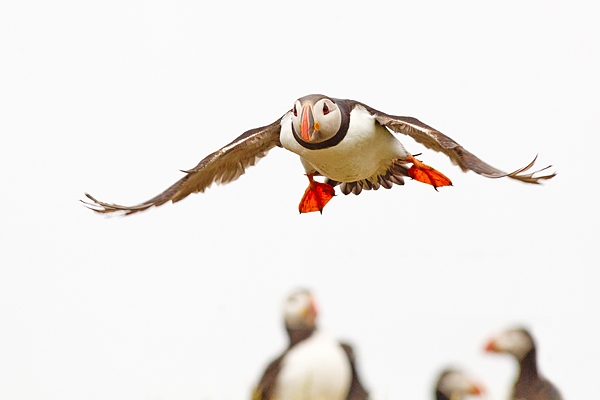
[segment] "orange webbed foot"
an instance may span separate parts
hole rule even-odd
[[[406,160],[414,164],[408,169],[408,175],[412,178],[418,181],[432,185],[437,192],[437,187],[446,186],[451,186],[452,184],[449,178],[448,178],[440,172],[416,159],[412,155]]]
[[[306,174],[309,180],[309,184],[300,202],[299,207],[300,213],[305,213],[317,211],[321,213],[326,204],[328,203],[335,194],[334,188],[328,184],[315,181],[312,174]]]

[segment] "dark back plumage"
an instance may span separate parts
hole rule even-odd
[[[547,379],[541,376],[538,371],[537,360],[537,353],[535,345],[532,349],[523,359],[519,361],[519,375],[514,385],[512,399],[517,400],[562,400],[562,397],[556,387]]]

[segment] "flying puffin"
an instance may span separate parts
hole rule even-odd
[[[488,342],[485,348],[486,352],[503,353],[508,353],[518,360],[520,369],[519,375],[514,385],[511,399],[518,400],[562,400],[562,397],[555,386],[548,380],[540,376],[537,365],[536,354],[536,347],[532,336],[526,329],[520,328],[507,330]]]
[[[289,295],[285,303],[284,310],[285,327],[289,337],[289,345],[282,355],[277,358],[268,365],[252,395],[252,400],[294,400],[298,399],[311,400],[321,399],[336,400],[361,400],[368,399],[368,394],[359,380],[355,366],[355,356],[350,345],[337,342],[324,333],[317,330],[316,325],[317,311],[312,294],[305,290],[298,290]]]
[[[538,176],[533,175],[550,167],[531,173],[524,173],[533,166],[535,159],[528,165],[511,173],[506,173],[487,164],[452,139],[415,118],[394,116],[384,113],[358,101],[333,98],[318,94],[313,94],[297,99],[291,110],[269,125],[247,131],[227,145],[204,158],[196,167],[184,172],[185,176],[156,197],[135,206],[124,206],[102,202],[86,193],[87,198],[92,201],[83,203],[98,213],[122,212],[127,215],[169,202],[178,202],[192,193],[202,192],[214,183],[223,184],[236,180],[251,166],[275,147],[282,147],[300,156],[309,184],[299,204],[300,213],[317,211],[322,212],[323,208],[335,194],[335,187],[339,185],[342,193],[358,195],[363,190],[376,190],[380,187],[391,188],[394,184],[403,185],[406,176],[437,188],[452,185],[450,179],[438,171],[416,159],[390,131],[407,135],[428,148],[445,154],[464,171],[470,170],[489,178],[508,177],[528,183],[535,183],[555,177],[555,173]],[[324,176],[324,182],[315,181],[316,176]]]
[[[477,384],[461,370],[449,368],[443,371],[440,375],[436,384],[435,391],[435,396],[436,400],[462,400],[467,395],[480,396],[484,391],[483,387]]]

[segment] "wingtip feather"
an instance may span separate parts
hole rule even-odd
[[[541,184],[541,181],[551,179],[557,175],[556,171],[546,175],[537,176],[533,176],[552,167],[552,165],[547,166],[543,168],[530,173],[523,173],[531,169],[536,161],[538,157],[537,153],[534,158],[529,164],[524,167],[518,169],[506,175],[510,178],[522,181],[523,182],[535,184]]]

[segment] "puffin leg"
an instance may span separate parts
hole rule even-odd
[[[314,174],[306,174],[309,180],[309,184],[301,200],[298,208],[300,213],[305,213],[317,211],[321,213],[324,207],[335,194],[334,187],[330,184],[318,182],[313,179]]]
[[[452,184],[449,178],[448,178],[440,172],[416,159],[411,155],[406,159],[407,162],[411,162],[413,165],[409,168],[408,172],[408,176],[418,181],[432,185],[437,192],[437,187],[444,186],[451,186]]]

